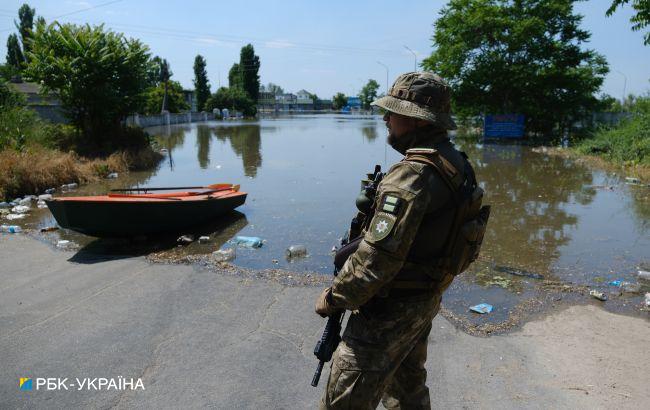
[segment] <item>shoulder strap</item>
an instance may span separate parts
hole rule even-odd
[[[417,162],[432,166],[436,170],[450,190],[455,203],[460,203],[461,199],[459,193],[459,188],[463,181],[457,182],[460,176],[458,170],[435,149],[427,148],[415,148],[407,150],[404,160]]]

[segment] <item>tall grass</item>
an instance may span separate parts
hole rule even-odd
[[[633,108],[632,117],[623,121],[617,127],[602,128],[594,132],[592,137],[579,142],[576,146],[577,152],[584,154],[597,155],[617,164],[650,166],[650,97],[645,97],[637,100]]]

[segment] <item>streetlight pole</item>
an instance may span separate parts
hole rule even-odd
[[[414,58],[414,71],[417,71],[417,54],[411,49],[408,46],[404,45],[404,46],[407,50],[413,54]]]
[[[388,66],[387,66],[383,63],[379,61],[376,62],[386,69],[386,95],[388,95],[388,87],[389,75],[389,71]]]
[[[623,96],[621,103],[622,106],[625,102],[626,94],[626,90],[627,76],[622,72],[618,70],[613,70],[620,74],[624,77]]]

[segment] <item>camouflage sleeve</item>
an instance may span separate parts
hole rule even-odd
[[[364,304],[384,286],[392,280],[402,267],[409,252],[413,240],[428,206],[430,199],[426,174],[421,164],[406,162],[400,162],[391,169],[379,186],[375,204],[375,215],[364,233],[364,237],[355,253],[351,255],[337,276],[332,287],[332,301],[334,306],[354,310]]]

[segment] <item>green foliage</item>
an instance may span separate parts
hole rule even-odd
[[[370,105],[372,101],[374,101],[377,97],[377,91],[379,88],[378,82],[373,79],[369,79],[367,83],[362,89],[358,96],[361,101],[362,107],[367,110],[370,109]]]
[[[196,55],[194,63],[194,73],[195,77],[194,81],[195,93],[197,101],[197,111],[204,111],[207,100],[210,96],[210,87],[207,76],[206,67],[206,60],[200,55]]]
[[[230,70],[229,71],[228,78],[229,84],[229,88],[242,88],[242,78],[240,69],[240,65],[238,63],[234,63]]]
[[[60,124],[52,124],[42,120],[33,110],[20,106],[4,106],[0,108],[0,150],[9,149],[20,151],[29,146],[33,146],[38,145],[50,148],[58,148],[74,138],[75,132],[71,127]]]
[[[23,65],[25,60],[19,42],[17,34],[10,34],[7,39],[7,52],[6,59],[7,65],[12,66],[17,72],[21,69]]]
[[[337,94],[333,96],[332,101],[333,107],[335,110],[339,110],[345,106],[347,105],[348,98],[343,94],[343,93],[339,92]]]
[[[591,34],[579,28],[583,16],[574,14],[573,5],[577,0],[450,0],[436,23],[433,39],[435,51],[423,62],[422,66],[439,74],[450,82],[455,113],[466,117],[483,113],[521,113],[527,117],[527,130],[547,135],[556,130],[561,130],[589,113],[599,103],[594,95],[602,84],[608,68],[605,58],[592,50],[583,49]]]
[[[20,71],[15,67],[9,64],[0,64],[0,82],[4,81],[8,81],[12,79],[12,77],[16,76],[20,74]]]
[[[260,81],[258,71],[259,73],[260,63],[259,56],[255,55],[253,45],[248,44],[241,49],[239,67],[241,74],[241,85],[244,90],[253,101],[257,101],[259,96]]]
[[[255,102],[247,95],[245,91],[239,88],[232,88],[220,87],[208,100],[206,104],[209,111],[211,111],[216,108],[219,109],[226,109],[239,111],[243,112],[244,116],[249,117],[256,115],[256,107]]]
[[[160,108],[165,98],[165,89],[167,89],[167,98],[166,102],[168,111],[172,113],[176,113],[187,110],[190,108],[185,100],[182,87],[180,83],[175,81],[168,81],[167,85],[164,83],[160,83],[155,87],[150,88],[147,92],[145,111],[146,114],[153,114],[160,113]]]
[[[137,40],[125,38],[122,34],[104,30],[103,26],[81,26],[55,23],[48,26],[38,25],[33,37],[32,48],[25,74],[33,80],[43,84],[45,92],[54,91],[60,100],[70,121],[79,129],[88,141],[89,146],[106,147],[103,141],[120,130],[122,120],[142,106],[147,79],[148,48]]]
[[[24,106],[25,102],[24,96],[12,91],[4,82],[0,82],[0,110]]]
[[[273,83],[269,82],[266,87],[262,86],[262,90],[273,94],[277,96],[284,93],[284,91],[282,87]]]
[[[15,23],[16,27],[19,31],[21,37],[23,49],[23,53],[26,57],[31,50],[31,46],[30,41],[32,36],[32,32],[34,24],[35,9],[31,8],[27,4],[23,4],[18,11],[19,19],[19,23]]]
[[[579,153],[603,156],[609,160],[617,163],[634,165],[639,164],[650,166],[650,97],[638,97],[630,108],[633,117],[621,122],[618,126],[610,128],[602,128],[596,131],[592,138],[581,141],[576,148]]]
[[[632,8],[635,10],[636,14],[629,19],[632,24],[632,31],[638,31],[650,25],[650,0],[632,0]],[[614,0],[606,12],[606,16],[610,16],[615,12],[617,8],[629,3],[630,3],[630,0]],[[650,45],[650,31],[644,35],[644,45]]]

